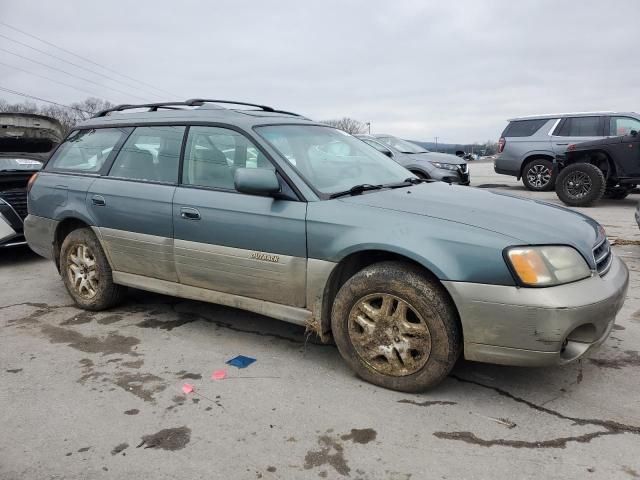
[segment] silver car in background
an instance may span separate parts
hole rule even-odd
[[[494,168],[496,173],[515,176],[523,181],[524,186],[530,191],[549,191],[554,189],[555,181],[553,162],[556,156],[564,154],[570,144],[575,144],[607,137],[623,136],[632,130],[640,131],[640,115],[632,112],[585,112],[581,113],[554,114],[512,118],[502,134],[499,143],[499,155],[495,161]]]
[[[467,163],[465,159],[453,155],[429,151],[418,145],[390,135],[382,134],[374,135],[355,135],[362,140],[383,153],[421,178],[438,180],[454,184],[469,185],[470,177]]]

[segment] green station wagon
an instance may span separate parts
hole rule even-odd
[[[198,99],[179,102],[115,107],[77,126],[30,182],[24,235],[33,250],[54,261],[70,295],[81,309],[100,310],[115,306],[124,297],[126,286],[240,308],[305,326],[326,342],[333,338],[343,359],[363,379],[385,387],[405,391],[418,391],[436,385],[447,375],[460,355],[475,361],[524,366],[559,365],[579,358],[608,338],[628,287],[628,268],[612,253],[603,228],[589,217],[538,201],[420,179],[367,144],[341,131],[271,107],[226,101]]]

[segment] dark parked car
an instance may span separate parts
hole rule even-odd
[[[556,184],[556,192],[558,196],[565,204],[573,206],[589,206],[602,198],[623,199],[640,183],[640,137],[637,130],[630,130],[626,135],[570,145],[565,155],[557,156],[554,168],[558,172]]]
[[[57,120],[44,116],[22,113],[0,113],[0,248],[25,244],[23,233],[23,222],[27,215],[27,194],[26,190],[29,179],[42,167],[42,163],[63,137],[63,128]]]
[[[429,151],[418,145],[387,134],[379,134],[377,135],[356,135],[357,137],[403,166],[417,176],[424,179],[430,179],[463,185],[469,185],[471,180],[466,159],[453,155]]]

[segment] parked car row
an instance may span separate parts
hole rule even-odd
[[[515,118],[510,120],[499,141],[499,154],[494,163],[496,173],[516,176],[523,181],[525,188],[534,191],[546,191],[555,189],[558,196],[565,204],[573,206],[589,206],[603,197],[618,199],[625,198],[640,182],[640,116],[632,112],[592,112],[586,113],[558,114]]]
[[[557,365],[576,360],[604,342],[625,299],[629,278],[625,264],[613,254],[602,226],[587,216],[534,201],[422,178],[417,174],[450,176],[451,183],[467,183],[458,159],[417,150],[387,135],[356,138],[334,128],[270,107],[246,104],[251,111],[226,108],[236,102],[200,99],[187,101],[112,108],[77,126],[29,183],[25,236],[32,250],[54,262],[71,297],[79,307],[90,310],[108,309],[122,300],[127,286],[181,297],[228,305],[302,325],[325,341],[333,338],[345,362],[364,380],[395,390],[416,391],[437,385],[449,373],[459,356],[476,361],[523,366]]]

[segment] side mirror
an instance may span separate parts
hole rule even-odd
[[[636,130],[631,130],[630,133],[631,136],[636,137],[638,135],[638,131]]]
[[[234,178],[234,184],[237,191],[243,193],[254,195],[261,195],[265,196],[274,194],[280,191],[280,185],[276,174],[273,170],[261,168],[239,168],[235,171]]]
[[[394,157],[393,152],[392,152],[389,150],[384,150],[382,153],[386,155],[387,157],[392,158]]]

